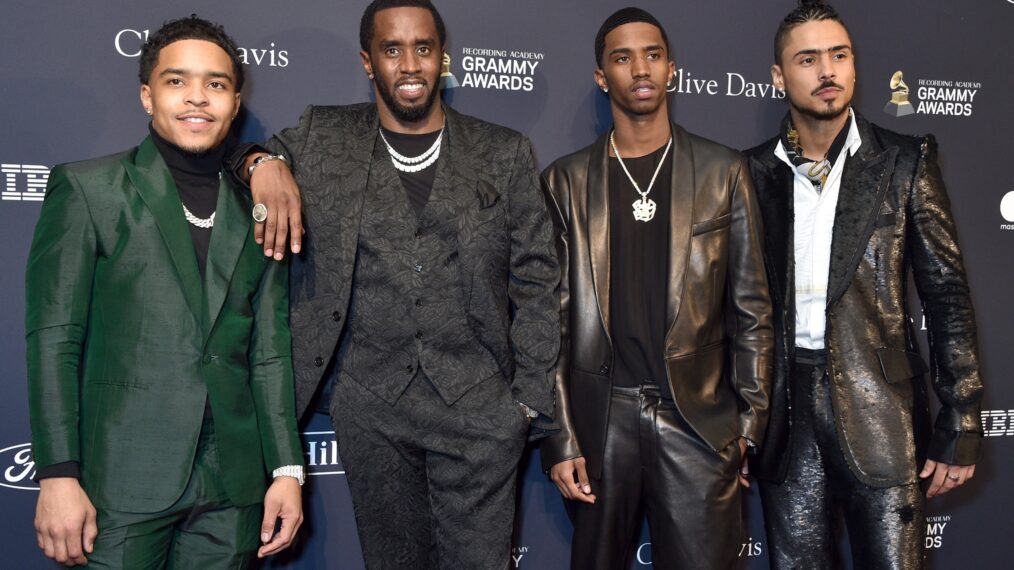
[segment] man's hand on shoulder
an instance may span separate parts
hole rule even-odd
[[[301,489],[299,482],[295,477],[280,476],[275,478],[265,495],[264,504],[264,515],[261,528],[261,540],[263,545],[257,552],[258,558],[263,558],[277,553],[290,546],[303,520]],[[280,519],[281,527],[275,533],[276,525]]]
[[[281,261],[285,254],[285,246],[288,239],[293,254],[299,253],[304,232],[301,216],[301,197],[299,189],[289,168],[284,160],[263,160],[255,165],[256,159],[270,156],[265,153],[253,153],[246,157],[243,173],[248,176],[254,205],[262,204],[266,209],[266,220],[254,223],[254,236],[256,243],[263,245],[264,255]]]
[[[66,566],[83,565],[88,563],[85,553],[92,553],[97,535],[96,510],[77,479],[70,477],[54,477],[41,480],[35,520],[35,526],[38,544],[47,556]]]
[[[550,476],[562,494],[567,499],[589,503],[595,503],[595,496],[592,492],[587,473],[585,457],[578,458],[562,461],[553,466],[550,471]]]

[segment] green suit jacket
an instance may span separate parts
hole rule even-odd
[[[157,512],[170,506],[182,493],[190,475],[207,400],[211,404],[222,479],[234,505],[247,505],[262,501],[270,469],[303,462],[295,419],[288,316],[287,266],[265,258],[251,237],[250,200],[222,179],[203,287],[192,242],[173,178],[149,137],[140,146],[119,155],[54,167],[29,256],[26,289],[26,329],[30,410],[33,450],[37,468],[72,460],[80,462],[82,485],[96,506],[128,512]]]

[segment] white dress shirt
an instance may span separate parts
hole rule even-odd
[[[816,191],[811,181],[792,164],[780,139],[774,153],[794,171],[793,201],[794,211],[795,310],[795,344],[799,347],[816,350],[824,348],[825,323],[831,246],[835,213],[847,151],[849,156],[855,155],[862,143],[854,115],[850,110],[850,125],[845,144],[836,159],[820,194]]]

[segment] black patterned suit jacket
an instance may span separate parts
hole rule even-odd
[[[554,407],[553,370],[559,349],[559,266],[552,241],[553,229],[535,167],[530,141],[517,132],[460,114],[446,107],[446,137],[433,188],[433,196],[451,196],[448,212],[457,218],[458,263],[461,273],[462,301],[474,339],[492,353],[504,378],[511,384],[515,399],[541,413],[539,421],[550,423]],[[384,176],[393,181],[390,165],[372,160],[379,132],[379,120],[374,103],[346,106],[309,106],[296,127],[280,131],[267,145],[271,152],[283,154],[289,161],[303,197],[306,235],[303,251],[292,260],[290,283],[292,332],[297,414],[303,415],[321,383],[326,366],[345,332],[363,212],[376,206],[367,195],[371,177]],[[483,379],[463,369],[452,392],[461,392]],[[340,353],[334,365],[340,373],[343,364]]]

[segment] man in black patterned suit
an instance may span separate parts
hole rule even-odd
[[[553,369],[559,346],[558,264],[552,242],[553,231],[528,140],[516,132],[460,114],[441,104],[438,90],[446,32],[437,10],[426,0],[376,0],[366,9],[361,26],[362,63],[375,88],[376,104],[306,108],[298,126],[278,133],[266,146],[269,153],[248,152],[240,174],[250,179],[256,203],[267,203],[270,224],[288,216],[276,206],[278,196],[302,190],[307,229],[305,248],[292,262],[291,306],[297,413],[305,412],[313,399],[330,409],[351,490],[367,568],[506,568],[509,561],[517,465],[530,427],[550,424],[553,410]],[[282,220],[300,237],[300,219]]]

